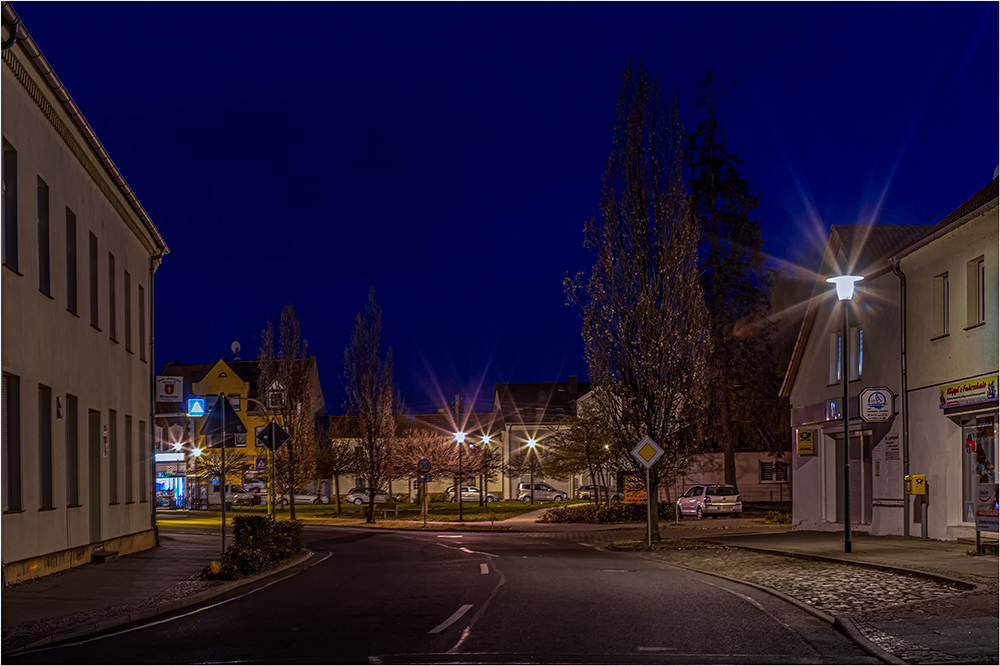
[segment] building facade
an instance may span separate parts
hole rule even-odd
[[[848,341],[848,424],[852,528],[874,534],[924,535],[940,540],[973,535],[975,527],[971,510],[979,481],[995,483],[996,374],[998,365],[997,304],[997,182],[996,178],[936,225],[834,226],[819,273],[823,278],[849,272],[865,277],[849,307]],[[822,278],[817,281],[782,388],[792,405],[791,423],[794,436],[810,443],[793,453],[793,523],[797,528],[836,531],[844,528],[845,463],[843,394],[840,364],[843,307]],[[858,403],[865,390],[883,388],[893,395],[894,408],[885,421],[865,421],[860,416],[872,408]],[[923,495],[906,494],[906,475],[924,474],[927,492]]]
[[[2,52],[3,218],[2,255],[3,484],[2,557],[6,584],[89,562],[98,551],[135,552],[155,545],[152,439],[153,275],[168,247],[24,26],[17,23],[15,43]],[[5,24],[18,22],[12,7],[3,3]]]

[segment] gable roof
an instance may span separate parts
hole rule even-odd
[[[495,387],[494,398],[494,411],[499,412],[504,423],[509,424],[555,422],[576,414],[575,401],[590,390],[590,381],[577,381],[576,376],[571,375],[569,381],[565,382],[497,383]]]
[[[939,222],[933,225],[833,225],[820,268],[779,394],[782,397],[789,397],[801,363],[806,343],[811,334],[820,302],[832,290],[825,282],[825,276],[849,271],[867,278],[878,276],[891,269],[892,259],[947,231],[949,227],[990,203],[995,204],[998,197],[998,179],[994,178]],[[837,264],[840,256],[846,259],[847,265],[842,267]]]

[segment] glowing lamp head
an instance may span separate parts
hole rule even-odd
[[[481,443],[485,445],[490,443],[490,439],[491,439],[489,435],[485,435],[481,436]]]
[[[609,450],[609,445],[607,444],[605,444],[604,447],[607,450]]]
[[[192,449],[192,454],[196,457],[200,457],[203,451],[203,449],[199,447],[196,447]]]
[[[456,441],[460,444],[464,443],[465,439],[467,433],[459,431],[459,432],[454,433],[454,437]]]
[[[838,299],[842,301],[853,299],[854,283],[863,279],[863,277],[850,275],[843,275],[829,278],[825,281],[829,283],[835,284],[837,293]]]
[[[536,439],[530,438],[532,439],[528,439],[526,443],[528,447],[534,449],[537,443]]]
[[[181,450],[183,445],[179,442],[175,442],[172,446],[175,451],[179,451]]]

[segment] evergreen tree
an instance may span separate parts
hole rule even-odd
[[[705,114],[695,133],[689,135],[687,156],[693,207],[700,224],[699,260],[705,303],[709,313],[713,354],[709,360],[711,384],[710,400],[714,417],[709,424],[709,436],[723,448],[725,483],[737,485],[735,450],[738,442],[779,446],[773,435],[778,410],[775,364],[770,362],[773,352],[764,323],[769,313],[768,288],[764,265],[767,256],[755,212],[760,207],[760,195],[752,193],[748,181],[740,176],[739,167],[744,164],[737,154],[728,150],[725,135],[716,117],[716,93],[713,72],[700,83],[701,93],[694,106]]]

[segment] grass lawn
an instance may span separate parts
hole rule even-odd
[[[475,502],[462,502],[463,522],[499,521],[540,509],[582,503],[576,499],[558,502],[537,502],[533,505],[527,502],[490,502],[481,507]],[[295,506],[296,518],[307,524],[350,525],[364,524],[364,512],[367,506],[342,503],[339,516],[334,505],[299,505]],[[221,520],[221,508],[215,507],[207,510],[190,511],[174,515],[166,513],[160,515],[160,520],[169,525],[218,526]],[[398,519],[390,512],[388,520],[383,519],[383,504],[375,504],[375,521],[385,526],[422,524],[419,504],[399,503],[398,508]],[[458,503],[430,502],[427,521],[437,523],[443,522],[458,523]],[[235,508],[227,513],[227,524],[234,515],[267,515],[266,506]],[[287,520],[291,516],[286,506],[278,511],[278,520]]]

